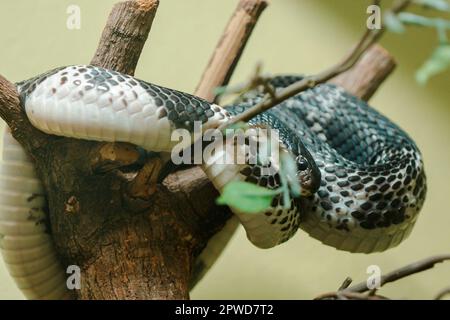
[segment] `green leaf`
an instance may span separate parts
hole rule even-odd
[[[236,130],[247,130],[249,126],[247,123],[240,121],[238,122],[233,124],[228,127],[227,128],[227,129],[235,131]]]
[[[414,2],[425,7],[441,11],[449,12],[450,10],[450,4],[445,0],[417,0]]]
[[[430,77],[431,77],[442,72],[450,67],[450,43],[443,43],[438,46],[435,50],[432,55],[422,66],[416,73],[416,81],[423,85],[426,84]]]
[[[280,193],[280,190],[270,190],[251,183],[239,181],[232,181],[225,186],[221,195],[216,201],[219,205],[227,205],[240,211],[246,213],[260,213],[270,207],[273,197]]]
[[[396,33],[402,33],[406,30],[405,29],[402,23],[396,15],[390,12],[389,12],[384,15],[384,24],[387,28],[390,31]]]
[[[440,18],[430,18],[415,14],[407,12],[400,12],[397,17],[402,23],[412,25],[424,27],[429,27],[436,28],[440,27],[444,29],[450,29],[450,21]]]
[[[219,95],[223,95],[228,92],[228,87],[226,86],[217,86],[219,87],[215,87],[213,91],[214,95],[219,96]]]
[[[403,12],[398,14],[398,19],[403,23],[411,25],[426,27],[435,27],[436,23],[434,20],[426,17],[407,12]]]

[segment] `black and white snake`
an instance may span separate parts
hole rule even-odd
[[[321,85],[304,92],[259,115],[250,121],[250,125],[263,124],[278,130],[283,148],[295,155],[298,170],[297,177],[302,188],[302,196],[291,200],[290,206],[284,205],[281,197],[274,198],[271,209],[257,214],[247,214],[234,210],[236,216],[245,228],[249,239],[259,247],[268,248],[288,240],[300,228],[324,243],[342,250],[367,253],[385,250],[398,244],[410,233],[425,199],[426,183],[421,154],[412,140],[401,129],[360,100],[334,85]],[[22,104],[32,124],[46,133],[89,140],[130,142],[150,151],[169,153],[177,142],[171,140],[171,133],[178,128],[192,129],[195,121],[201,121],[204,129],[215,127],[259,101],[262,95],[252,92],[241,101],[225,109],[188,94],[154,85],[120,73],[86,65],[59,68],[17,84]],[[0,168],[0,247],[9,272],[27,298],[56,299],[68,297],[64,270],[57,259],[50,236],[43,222],[46,218],[44,190],[36,175],[32,164],[18,143],[6,131],[3,143],[3,158]],[[201,165],[219,192],[231,180],[244,180],[272,189],[280,185],[278,173],[264,175],[258,165],[239,164],[218,164],[213,160]],[[199,258],[212,261],[228,237],[219,234],[210,241],[222,244],[210,246],[217,251],[208,255],[208,246]],[[294,75],[273,78],[272,84],[277,88],[286,86],[300,79]],[[227,232],[234,230],[234,223],[229,224]]]

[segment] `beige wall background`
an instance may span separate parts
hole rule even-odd
[[[429,184],[428,199],[411,237],[398,247],[383,253],[367,255],[341,252],[315,241],[301,231],[289,242],[271,250],[260,250],[248,243],[242,228],[235,236],[217,263],[192,293],[192,299],[310,299],[321,293],[336,289],[348,275],[359,281],[365,281],[367,267],[374,264],[387,271],[433,254],[450,252],[450,213],[448,208],[450,172],[450,153],[448,145],[450,134],[450,72],[436,77],[424,88],[414,82],[414,71],[431,53],[436,41],[435,32],[415,28],[401,36],[388,34],[382,43],[398,59],[399,66],[370,103],[403,127],[416,141],[424,154]],[[263,61],[265,71],[273,73],[314,73],[338,61],[359,36],[365,26],[367,0],[281,0],[273,1],[260,20],[233,78],[233,82],[243,81],[250,75],[257,61]],[[38,74],[56,66],[89,63],[111,7],[117,0],[1,0],[0,5],[0,73],[11,80],[18,81]],[[136,75],[148,81],[185,91],[192,92],[225,25],[238,0],[162,0],[148,43],[144,50]],[[432,298],[443,288],[450,285],[450,264],[441,264],[434,269],[386,286],[380,293],[393,298]],[[0,261],[0,299],[23,299]],[[66,25],[66,9],[71,3],[81,7],[81,30],[67,30]]]

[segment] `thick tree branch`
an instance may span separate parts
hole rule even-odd
[[[9,127],[14,137],[22,144],[26,146],[27,150],[35,150],[47,143],[48,136],[32,126],[20,104],[18,93],[14,84],[10,83],[7,79],[0,75],[0,115]],[[29,137],[33,137],[33,139],[29,139]]]
[[[113,8],[110,14],[99,43],[98,48],[90,64],[114,70],[119,70],[123,73],[133,75],[135,71],[139,58],[148,36],[159,4],[159,0],[131,0],[117,3]]]
[[[91,225],[98,230],[87,230],[93,233],[95,242],[88,243],[82,240],[87,232],[83,229],[74,229],[74,243],[68,243],[69,249],[78,248],[71,258],[87,257],[82,261],[84,268],[84,284],[79,296],[84,299],[188,299],[188,284],[193,253],[210,236],[199,232],[194,232],[196,225],[194,218],[186,221],[184,215],[193,217],[207,213],[207,211],[196,211],[179,205],[191,201],[185,197],[192,191],[180,186],[176,192],[168,190],[168,186],[156,186],[157,173],[160,168],[160,161],[156,158],[147,159],[143,166],[130,170],[121,170],[121,165],[131,165],[139,158],[136,147],[125,144],[104,144],[98,153],[94,151],[94,166],[106,171],[106,177],[96,177],[105,188],[101,188],[100,199],[96,195],[94,204],[89,196],[83,201],[90,217],[80,215],[83,219],[77,222],[77,227],[82,225],[94,217],[100,219]],[[158,1],[152,0],[139,0],[119,3],[112,10],[95,55],[92,64],[124,73],[133,74],[156,12]],[[67,232],[67,227],[71,222],[66,219],[59,225],[61,230]],[[105,216],[106,209],[114,222],[107,222],[99,217]],[[93,181],[83,181],[89,189],[93,187]],[[88,246],[97,249],[88,251]],[[78,189],[79,185],[70,187]]]
[[[213,101],[215,97],[214,89],[220,86],[227,85],[239,60],[247,42],[261,14],[268,4],[267,0],[240,0],[215,49],[197,87],[195,94],[209,101]]]
[[[378,45],[374,45],[363,55],[353,68],[329,80],[329,82],[345,88],[349,92],[358,97],[366,101],[368,101],[388,76],[394,71],[396,64],[395,60],[393,58],[385,49]]]

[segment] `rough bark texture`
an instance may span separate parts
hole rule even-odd
[[[159,4],[159,0],[129,0],[131,1],[120,2],[115,5],[110,14],[99,43],[98,48],[90,64],[114,70],[121,70],[121,72],[132,75],[134,74],[140,55],[148,36]]]
[[[209,101],[213,101],[215,97],[214,88],[228,84],[232,74],[238,62],[248,40],[259,17],[269,3],[265,0],[241,0],[236,8],[234,13],[224,31],[206,68],[196,89],[195,94]]]
[[[15,87],[0,75],[0,116],[6,121],[14,136],[26,149],[34,160],[47,192],[52,230],[58,251],[64,264],[77,264],[82,269],[82,289],[77,292],[79,299],[188,299],[188,283],[194,259],[206,244],[208,239],[219,230],[230,216],[228,208],[215,206],[216,191],[198,167],[172,173],[165,179],[163,184],[154,185],[154,172],[159,170],[160,161],[156,158],[144,157],[137,147],[124,143],[99,143],[46,135],[32,127],[20,105]],[[129,73],[133,72],[147,36],[146,32],[140,32],[132,46],[126,37],[117,38],[113,27],[121,20],[120,34],[130,35],[137,26],[148,33],[154,12],[145,11],[146,5],[156,12],[155,0],[143,1],[128,1],[120,4],[113,9],[127,14],[111,14],[94,61],[97,65]],[[355,94],[365,97],[367,92],[376,90],[370,85],[346,87],[353,77],[363,74],[383,80],[392,69],[380,68],[372,63],[356,65],[357,75],[351,71],[341,77],[344,87]],[[236,59],[228,60],[221,54],[222,59],[227,60],[211,65],[210,88],[223,84],[228,80],[216,69],[234,67]],[[231,37],[242,38],[241,32]],[[229,54],[239,55],[242,49]],[[363,83],[375,83],[369,79]]]

